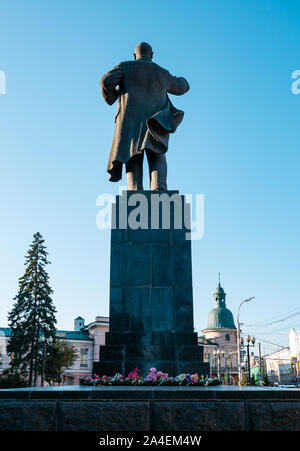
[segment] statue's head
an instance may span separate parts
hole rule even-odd
[[[137,60],[145,58],[152,59],[153,55],[152,47],[147,43],[145,42],[141,42],[141,43],[137,45],[134,52],[134,56],[135,60]]]

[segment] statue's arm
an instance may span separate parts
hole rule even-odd
[[[167,92],[176,95],[181,95],[187,92],[190,88],[188,83],[186,79],[182,77],[177,77],[170,74],[169,75]]]
[[[120,83],[123,77],[123,72],[120,64],[104,75],[100,81],[101,92],[104,99],[111,106],[117,99],[119,95],[119,91],[117,87]]]

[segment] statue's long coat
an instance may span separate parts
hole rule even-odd
[[[172,76],[169,72],[153,62],[149,59],[141,59],[134,61],[122,62],[104,75],[100,82],[103,97],[110,106],[119,98],[115,121],[116,123],[113,141],[108,163],[107,171],[110,175],[110,181],[119,181],[122,176],[122,165],[130,160],[130,158],[148,148],[157,153],[165,153],[168,149],[168,143],[169,133],[173,133],[182,120],[184,113],[173,106],[167,94],[183,95],[189,88],[188,82],[184,78]]]

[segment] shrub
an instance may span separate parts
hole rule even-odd
[[[24,388],[28,386],[28,383],[25,381],[23,376],[18,373],[8,373],[0,375],[0,389],[17,388]]]

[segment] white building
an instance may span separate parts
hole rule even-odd
[[[77,357],[73,365],[66,369],[62,376],[62,383],[67,384],[79,384],[79,377],[92,376],[94,363],[99,361],[100,346],[105,344],[105,334],[109,329],[109,317],[97,316],[92,323],[85,325],[85,320],[81,317],[77,317],[74,321],[74,330],[56,330],[56,338],[66,341],[76,349]],[[9,367],[9,357],[6,350],[11,334],[11,328],[0,328],[0,374]]]
[[[281,383],[296,382],[300,382],[300,370],[299,366],[300,354],[300,331],[296,331],[294,328],[289,331],[289,346],[273,353],[265,356],[264,357],[266,367],[266,371],[269,379],[272,383],[276,382]]]

